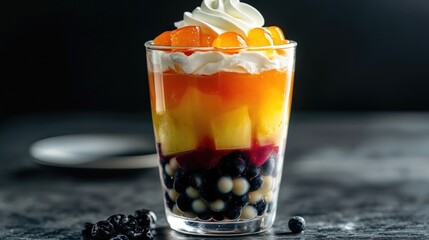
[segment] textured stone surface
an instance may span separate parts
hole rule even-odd
[[[269,233],[243,238],[248,239],[314,239],[325,238],[348,239],[429,239],[429,114],[415,114],[377,114],[297,113],[292,117],[282,184],[279,200],[280,207],[274,228]],[[155,169],[138,171],[108,172],[80,171],[41,167],[31,162],[28,152],[29,145],[37,139],[61,134],[99,132],[144,132],[149,130],[142,120],[148,118],[136,116],[85,115],[59,115],[21,118],[3,122],[0,126],[0,239],[80,239],[80,233],[83,223],[101,220],[115,213],[131,213],[138,208],[149,208],[155,210],[160,220],[155,235],[157,239],[202,239],[175,233],[168,228],[163,212],[162,195],[158,178],[158,173]],[[307,229],[304,234],[292,235],[287,228],[287,222],[291,215],[301,215],[307,220]]]

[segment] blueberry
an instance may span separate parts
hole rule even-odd
[[[165,192],[165,200],[166,204],[171,211],[175,203],[170,197],[168,193],[169,192]]]
[[[137,219],[134,216],[130,215],[121,219],[119,227],[119,232],[122,233],[126,233],[130,231],[134,231],[138,225]]]
[[[265,212],[266,214],[267,208],[268,206],[266,201],[263,199],[261,200],[254,205],[258,212],[259,217],[260,216],[264,214]]]
[[[170,176],[163,170],[162,172],[163,182],[166,188],[171,189],[173,188],[173,184],[174,182],[172,177]]]
[[[232,206],[228,206],[226,210],[224,212],[224,216],[227,218],[232,220],[237,219],[240,217],[241,213],[241,208],[239,207]]]
[[[233,177],[242,175],[246,167],[246,162],[247,156],[243,153],[239,151],[236,151],[224,157],[221,160],[221,168],[223,172],[225,174]]]
[[[259,175],[257,176],[252,178],[249,182],[250,186],[249,191],[254,191],[259,189],[262,185],[264,180],[263,179],[261,175]]]
[[[305,230],[306,223],[304,219],[305,218],[303,218],[299,216],[295,216],[291,218],[288,223],[289,229],[294,233],[300,233]]]
[[[264,176],[268,176],[272,174],[275,167],[276,155],[274,154],[272,154],[266,161],[262,166],[261,171]]]
[[[108,218],[107,219],[106,221],[110,223],[114,228],[117,231],[115,232],[120,232],[122,228],[121,225],[122,220],[126,217],[125,215],[121,214],[115,214],[117,215],[113,215]]]
[[[91,239],[98,240],[110,239],[111,238],[115,236],[116,234],[114,227],[108,222],[106,221],[100,221],[93,225],[93,226],[91,230]]]
[[[84,228],[81,233],[82,233],[82,237],[83,235],[84,240],[89,240],[91,237],[91,231],[94,225],[95,224],[89,223],[85,223],[84,226]]]
[[[109,239],[111,240],[129,240],[129,238],[125,235],[120,234],[115,237]]]
[[[186,189],[189,185],[191,175],[189,172],[182,169],[178,169],[174,177],[174,185],[173,183],[174,188],[178,193],[182,193],[186,191]]]
[[[146,209],[141,209],[136,211],[135,210],[134,216],[136,219],[139,226],[155,227],[155,223],[156,225],[157,218],[154,212]]]
[[[176,201],[177,205],[177,206],[182,212],[186,212],[190,210],[191,210],[191,206],[192,200],[185,195],[187,194],[180,194]]]
[[[244,175],[248,181],[249,180],[250,180],[259,175],[261,171],[261,168],[257,166],[251,165],[253,164],[248,164],[248,165],[245,171]]]
[[[232,198],[232,203],[236,206],[241,208],[245,206],[247,203],[248,205],[249,199],[249,195],[247,194],[243,194],[245,195],[239,196],[234,195]]]
[[[128,233],[128,237],[135,240],[140,240],[153,239],[153,237],[152,233],[148,227],[146,227],[140,226],[136,228],[135,231],[130,232]]]

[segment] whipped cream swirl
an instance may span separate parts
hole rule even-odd
[[[212,31],[218,34],[221,34],[225,32],[235,32],[243,36],[247,36],[248,31],[253,28],[263,27],[264,23],[264,18],[258,10],[248,4],[242,3],[238,0],[203,0],[201,7],[198,7],[191,12],[185,12],[183,20],[175,23],[176,28],[181,28],[187,26],[199,26],[204,29]]]

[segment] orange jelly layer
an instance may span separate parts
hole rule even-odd
[[[202,144],[213,146],[218,150],[243,149],[250,148],[255,144],[260,146],[272,144],[279,146],[284,140],[289,113],[292,91],[293,72],[271,70],[257,74],[226,72],[221,72],[210,75],[197,75],[178,73],[173,71],[159,72],[149,72],[149,79],[150,95],[156,140],[160,143],[163,148],[164,154],[172,155],[200,148]]]

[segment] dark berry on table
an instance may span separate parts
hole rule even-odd
[[[261,200],[254,205],[258,212],[259,217],[260,216],[264,214],[265,213],[266,213],[268,207],[267,202],[263,199]]]
[[[243,194],[245,195],[239,196],[234,195],[232,198],[232,203],[236,205],[234,206],[240,207],[244,207],[248,202],[249,204],[249,195],[247,194]]]
[[[134,216],[136,219],[139,226],[142,226],[155,227],[155,226],[157,219],[157,218],[154,212],[146,209],[142,209],[135,211]]]
[[[168,193],[169,192],[165,192],[165,200],[166,204],[171,211],[175,203],[170,197]]]
[[[148,227],[146,227],[140,226],[136,228],[135,231],[129,233],[129,237],[132,239],[137,240],[142,240],[153,239],[153,237],[152,233]]]
[[[249,182],[250,186],[249,191],[253,191],[257,190],[262,187],[263,181],[264,181],[262,176],[261,175],[257,175],[257,176],[252,178]]]
[[[125,235],[120,234],[112,238],[109,239],[111,240],[129,240],[129,238]]]
[[[191,175],[189,172],[182,169],[178,169],[175,174],[174,179],[174,183],[173,185],[175,190],[179,193],[184,193],[189,185]]]
[[[112,224],[112,225],[116,231],[117,232],[121,232],[122,227],[121,226],[122,219],[126,217],[126,216],[122,214],[115,214],[117,215],[113,215],[108,218],[107,219],[106,221]]]
[[[120,227],[119,230],[120,233],[126,233],[130,231],[134,231],[138,225],[137,221],[135,217],[131,215],[124,217],[121,221],[119,227]]]
[[[234,220],[239,218],[241,214],[241,207],[232,206],[228,206],[226,210],[224,212],[224,217],[225,217],[231,220]]]
[[[169,188],[167,189],[171,189],[173,188],[173,184],[174,182],[172,177],[170,176],[163,170],[162,173],[163,180],[165,187]]]
[[[84,225],[84,229],[82,231],[82,235],[85,240],[90,239],[91,237],[92,226],[93,228],[94,224],[90,223],[85,223]]]
[[[275,154],[272,154],[262,166],[261,169],[261,171],[264,176],[268,176],[272,174],[274,170],[275,166],[276,156]]]
[[[182,212],[186,212],[190,210],[191,210],[191,208],[192,200],[185,195],[187,194],[180,194],[176,201],[177,205],[177,206]]]
[[[245,171],[244,175],[248,181],[249,180],[250,180],[255,177],[259,175],[261,171],[261,168],[250,163],[249,163]]]
[[[114,227],[108,222],[106,221],[100,221],[95,224],[94,225],[91,230],[91,239],[98,240],[110,239],[111,238],[115,236],[116,234]]]
[[[300,233],[305,230],[306,224],[305,219],[299,216],[295,216],[291,218],[288,223],[289,229],[294,233]]]

